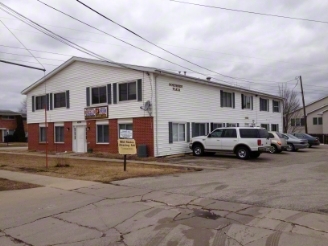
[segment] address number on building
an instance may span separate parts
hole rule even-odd
[[[176,84],[170,83],[169,86],[171,86],[173,89],[173,91],[180,91],[183,87],[183,85]]]

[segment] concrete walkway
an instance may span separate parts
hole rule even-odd
[[[84,246],[103,246],[107,245],[118,246],[163,246],[167,245],[172,246],[242,246],[327,246],[328,238],[328,215],[265,207],[222,201],[197,195],[188,195],[177,192],[154,189],[151,184],[142,188],[130,185],[129,182],[117,182],[113,185],[73,180],[6,171],[0,171],[0,177],[43,185],[43,187],[24,190],[0,192],[0,245],[11,246],[20,246],[24,245],[35,246],[47,245]],[[160,177],[162,182],[169,182],[174,185],[172,177]],[[181,179],[194,177],[197,173],[180,175]],[[158,178],[144,178],[150,182]],[[133,179],[131,184],[139,183],[137,179]],[[197,185],[198,189],[205,189],[205,186]]]

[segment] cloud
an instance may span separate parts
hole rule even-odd
[[[294,88],[296,84],[295,76],[303,75],[306,102],[328,95],[327,75],[328,25],[324,24],[256,15],[185,5],[164,0],[116,0],[82,0],[87,4],[109,17],[154,42],[171,51],[213,71],[235,77],[245,78],[252,83],[230,79],[197,67],[170,55],[138,38],[130,33],[87,9],[75,1],[43,0],[47,3],[126,41],[184,66],[232,84],[273,93],[278,92],[278,82],[286,81],[290,88]],[[177,72],[186,70],[161,60],[90,28],[48,8],[33,0],[22,1],[4,0],[3,3],[59,34],[80,45],[117,62],[171,69]],[[284,0],[225,1],[195,0],[194,2],[230,8],[311,19],[319,19],[325,16],[325,11],[328,7],[328,3],[318,0],[309,1],[301,0],[282,1]],[[59,65],[71,55],[86,57],[88,56],[36,31],[5,13],[0,11],[0,18],[19,38],[30,49],[66,54],[66,56],[34,51],[33,55],[54,60],[39,59],[49,72]],[[17,110],[23,97],[19,92],[43,76],[43,72],[0,63],[0,108]],[[0,24],[0,45],[22,47],[19,42]],[[22,61],[27,65],[40,66],[33,58],[0,53],[0,58]],[[0,46],[0,52],[14,53],[21,55],[29,55],[28,51]],[[189,71],[190,76],[205,77]],[[299,85],[294,89],[300,91]]]

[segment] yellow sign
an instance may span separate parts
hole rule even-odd
[[[136,154],[136,144],[134,139],[120,139],[119,138],[118,143],[119,154],[125,155],[129,155]]]

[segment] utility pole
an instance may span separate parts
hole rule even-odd
[[[303,108],[304,118],[305,129],[305,133],[308,133],[307,120],[306,110],[305,105],[304,94],[302,82],[302,78],[303,77],[299,76],[300,80],[301,91],[302,95]]]

